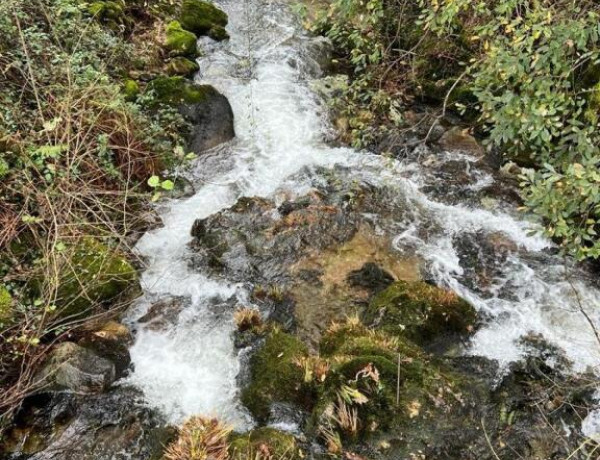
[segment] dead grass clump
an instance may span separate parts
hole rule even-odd
[[[164,456],[164,460],[227,460],[229,457],[228,449],[229,447],[227,439],[232,430],[231,428],[220,423],[218,420],[196,416],[188,419],[180,429],[178,439],[168,446]]]

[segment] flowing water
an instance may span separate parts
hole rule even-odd
[[[188,267],[190,230],[195,219],[206,217],[234,204],[240,196],[295,196],[309,188],[297,173],[305,168],[347,166],[360,182],[394,187],[410,206],[410,220],[394,223],[394,244],[399,258],[408,253],[421,257],[426,275],[471,301],[487,320],[465,353],[494,358],[504,365],[522,357],[524,351],[519,339],[530,332],[537,333],[562,349],[578,371],[599,367],[600,348],[581,307],[597,325],[600,308],[600,294],[583,272],[566,277],[563,260],[554,254],[550,242],[529,233],[532,226],[510,206],[496,200],[487,207],[452,195],[430,167],[416,160],[395,161],[345,148],[331,148],[325,140],[330,129],[323,103],[309,89],[309,81],[318,76],[319,41],[303,33],[287,3],[277,0],[223,1],[218,4],[228,13],[230,40],[219,44],[205,42],[206,56],[200,60],[199,82],[212,84],[230,100],[235,116],[236,139],[198,160],[193,175],[197,193],[189,198],[164,204],[161,210],[164,226],[143,236],[136,248],[149,264],[142,278],[144,294],[130,314],[132,321],[144,314],[152,303],[169,296],[183,296],[189,301],[173,326],[158,331],[137,324],[136,341],[131,350],[135,370],[129,380],[144,391],[146,399],[175,423],[192,414],[216,415],[241,427],[252,423],[238,401],[236,379],[240,365],[231,337],[233,328],[231,298],[249,304],[247,288],[223,279],[213,279]],[[456,151],[432,156],[438,166],[458,162],[473,182],[467,187],[473,195],[496,180],[493,176],[477,169],[473,159]],[[507,250],[500,253],[487,250],[479,241],[501,234]],[[487,282],[478,282],[483,272]]]

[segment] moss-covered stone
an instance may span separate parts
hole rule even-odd
[[[109,1],[97,1],[90,3],[87,9],[90,14],[94,15],[97,19],[113,20],[117,21],[121,20],[124,16],[124,8],[122,4],[116,1]]]
[[[12,318],[13,314],[12,301],[12,297],[9,291],[4,285],[0,285],[0,324],[3,324],[7,322]]]
[[[228,37],[224,29],[228,22],[227,14],[212,4],[201,0],[184,0],[181,11],[180,22],[183,28],[198,35],[208,35],[217,40]]]
[[[383,439],[396,440],[400,437],[411,441],[411,449],[430,438],[447,412],[459,410],[466,399],[463,380],[424,353],[422,349],[407,339],[365,327],[358,319],[353,318],[344,323],[333,325],[324,335],[321,342],[321,356],[327,359],[332,366],[318,391],[318,396],[309,425],[317,433],[337,433],[342,444],[347,447],[360,443],[369,443]],[[402,459],[408,450],[395,452]]]
[[[123,91],[125,95],[126,100],[130,101],[134,101],[140,93],[140,89],[139,85],[136,80],[131,79],[127,79],[123,85]]]
[[[191,60],[184,57],[176,57],[167,64],[166,70],[169,75],[176,76],[188,76],[193,74],[199,70],[199,67],[197,63]]]
[[[234,433],[230,435],[230,446],[229,451],[231,460],[245,460],[259,458],[267,458],[291,460],[304,458],[299,448],[295,439],[291,434],[282,432],[276,429],[269,427],[263,427],[244,433]]]
[[[210,29],[207,34],[209,37],[217,41],[221,41],[230,38],[230,37],[226,30],[223,26],[216,25]]]
[[[183,29],[181,25],[178,21],[172,21],[167,26],[165,31],[166,35],[164,46],[173,56],[182,56],[195,57],[197,54],[197,38],[195,34]]]
[[[425,345],[429,342],[448,334],[466,335],[473,330],[476,323],[477,317],[475,310],[470,304],[451,291],[442,289],[423,282],[412,282],[398,281],[377,295],[371,302],[364,316],[366,322],[394,335],[407,337],[421,345]]]
[[[122,0],[118,1],[108,0],[103,1],[95,1],[89,4],[87,8],[88,13],[92,15],[95,19],[99,21],[109,28],[117,32],[121,30],[122,26],[129,28],[132,26],[133,22],[126,12],[126,6]]]
[[[304,382],[302,369],[297,362],[308,355],[307,346],[291,335],[276,329],[268,334],[263,345],[250,360],[251,374],[251,382],[242,392],[242,401],[254,416],[260,421],[265,421],[269,418],[271,404],[277,402],[292,402],[302,405],[306,404],[306,393],[303,388]]]
[[[147,85],[147,90],[153,92],[155,103],[178,104],[186,103],[191,104],[203,102],[216,93],[216,91],[211,85],[196,85],[180,76],[172,77],[160,77],[153,80]]]
[[[56,301],[58,315],[62,316],[79,315],[83,314],[95,304],[107,302],[113,300],[127,289],[137,284],[137,272],[127,260],[119,253],[91,238],[86,238],[77,245],[65,258],[58,282]]]

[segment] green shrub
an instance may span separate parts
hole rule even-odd
[[[417,2],[370,0],[334,0],[311,25],[313,29],[324,33],[333,40],[353,77],[341,104],[355,146],[373,146],[399,128],[411,127],[402,112],[417,98],[463,115],[487,136],[487,147],[498,149],[506,158],[533,170],[524,173],[522,185],[526,208],[538,216],[548,235],[560,243],[562,249],[582,259],[600,256],[600,242],[596,239],[600,221],[600,199],[596,169],[600,159],[599,109],[600,105],[600,34],[597,26],[600,15],[600,5],[596,2],[508,0],[421,0]]]

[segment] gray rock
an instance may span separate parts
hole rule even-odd
[[[110,360],[100,357],[90,350],[71,342],[63,342],[54,349],[48,359],[47,363],[41,371],[36,381],[43,389],[58,390],[65,390],[77,393],[90,393],[101,392],[109,388],[116,378],[115,366]]]
[[[186,120],[192,124],[192,128],[188,140],[188,150],[196,154],[201,154],[210,149],[230,140],[235,137],[234,124],[234,117],[232,109],[226,97],[218,92],[215,88],[206,91],[202,101],[193,103],[184,103],[179,106],[179,110]]]

